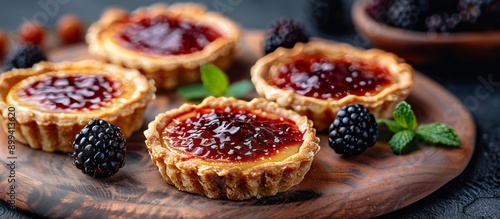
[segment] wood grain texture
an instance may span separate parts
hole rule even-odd
[[[278,217],[307,218],[353,217],[368,218],[394,211],[417,201],[430,194],[461,173],[470,159],[475,145],[475,125],[470,115],[458,101],[441,87],[421,74],[415,74],[415,88],[407,99],[413,107],[420,123],[439,121],[452,125],[457,131],[463,143],[461,148],[448,148],[417,144],[418,149],[407,155],[400,156],[394,155],[387,144],[380,143],[356,157],[345,158],[337,154],[328,146],[326,133],[319,133],[321,148],[303,182],[289,191],[271,197],[241,201],[215,200],[179,191],[163,181],[158,171],[151,161],[144,144],[144,137],[142,132],[158,113],[177,107],[184,102],[174,93],[157,92],[157,99],[148,106],[146,120],[141,131],[135,133],[128,143],[128,152],[126,158],[126,165],[115,175],[106,179],[93,179],[83,174],[73,166],[71,157],[66,154],[52,154],[33,149],[17,143],[16,152],[16,207],[44,216],[67,218],[227,218],[271,218]],[[260,49],[261,33],[256,31],[246,31],[244,41],[239,49],[237,59],[229,73],[232,80],[248,78],[251,65],[263,54]],[[54,50],[50,55],[51,61],[72,60],[89,58],[84,44]],[[7,145],[7,136],[1,132],[0,137],[0,190],[8,192]],[[9,198],[5,192],[1,192],[0,198],[6,202]],[[257,97],[257,93],[252,93],[245,98]]]

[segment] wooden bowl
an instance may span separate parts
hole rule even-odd
[[[354,4],[352,10],[352,16],[353,22],[358,32],[362,34],[364,38],[378,48],[394,53],[412,63],[417,64],[427,64],[445,60],[451,61],[482,62],[500,60],[500,31],[492,31],[461,33],[452,33],[446,34],[419,32],[389,26],[376,21],[368,14],[366,10],[367,0],[357,0]]]

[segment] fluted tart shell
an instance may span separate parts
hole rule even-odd
[[[251,69],[251,79],[259,95],[267,100],[275,102],[280,106],[285,108],[292,109],[302,115],[307,115],[314,123],[314,127],[319,131],[326,130],[334,120],[339,109],[344,106],[354,104],[361,104],[368,109],[378,118],[390,118],[397,103],[405,99],[409,94],[413,85],[413,68],[395,55],[381,50],[376,49],[364,50],[345,44],[334,43],[321,41],[312,41],[308,43],[299,43],[290,49],[280,48],[273,52],[259,59]],[[339,99],[328,98],[324,99],[301,95],[291,90],[281,89],[269,83],[269,76],[276,67],[283,63],[287,63],[305,55],[314,55],[317,54],[323,55],[333,60],[337,60],[362,63],[375,67],[387,70],[391,83],[378,92],[367,95],[361,96],[349,94]]]
[[[138,70],[149,78],[154,80],[156,87],[161,89],[170,90],[182,85],[191,83],[200,80],[199,68],[202,64],[211,63],[224,70],[228,68],[232,62],[235,49],[241,37],[241,31],[238,25],[229,19],[215,12],[208,11],[204,6],[192,3],[178,3],[170,5],[162,3],[158,3],[147,7],[143,7],[129,13],[125,11],[112,8],[104,12],[100,19],[89,27],[86,37],[89,53],[95,57],[105,60],[109,62]],[[200,51],[187,54],[171,55],[147,54],[125,48],[116,41],[116,34],[122,30],[125,26],[123,21],[133,18],[149,17],[150,18],[161,15],[171,18],[184,20],[193,24],[206,26],[218,32],[221,36],[209,44]]]
[[[10,130],[17,141],[28,145],[33,148],[49,152],[70,152],[74,150],[72,144],[77,133],[92,119],[103,119],[118,126],[125,138],[129,138],[133,132],[141,128],[144,120],[144,115],[147,104],[155,98],[155,91],[154,82],[148,79],[136,70],[126,69],[120,66],[109,64],[94,60],[84,60],[75,62],[68,61],[59,63],[43,62],[26,69],[16,69],[3,73],[0,77],[0,110],[3,128],[6,133]],[[100,108],[94,109],[85,109],[68,112],[53,112],[49,109],[43,108],[17,98],[15,93],[24,86],[43,79],[47,76],[69,76],[75,74],[82,74],[103,75],[121,83],[122,94]]]
[[[160,114],[149,124],[148,128],[144,133],[146,137],[145,142],[152,160],[157,167],[164,180],[182,191],[203,195],[210,198],[218,198],[236,200],[240,200],[270,196],[286,191],[301,182],[309,170],[315,155],[320,149],[318,138],[310,120],[292,111],[280,107],[276,104],[260,98],[248,102],[231,98],[219,98],[209,97],[197,105],[187,103],[178,108]],[[197,109],[211,109],[219,107],[229,107],[253,110],[260,110],[268,114],[280,116],[292,120],[300,131],[304,133],[302,139],[302,144],[298,146],[298,151],[283,159],[260,162],[255,161],[241,162],[219,162],[198,157],[175,149],[174,145],[163,139],[162,132],[166,126],[176,120],[179,116]]]

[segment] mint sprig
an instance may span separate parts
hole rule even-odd
[[[177,90],[178,94],[184,99],[189,100],[199,100],[209,96],[222,97],[220,96],[239,98],[253,89],[253,84],[248,80],[243,80],[230,84],[228,77],[225,72],[220,69],[216,66],[212,64],[205,64],[200,67],[201,78],[202,84],[195,84],[189,85],[182,87]]]
[[[391,131],[394,133],[396,133],[403,130],[406,130],[394,122],[396,121],[384,119],[378,119],[377,121],[378,125],[380,125],[385,124],[389,129]]]
[[[459,147],[461,144],[460,140],[455,130],[451,127],[442,123],[435,123],[418,125],[416,117],[411,107],[407,102],[403,101],[397,105],[393,114],[394,120],[380,119],[377,120],[378,125],[385,125],[394,134],[389,141],[389,144],[394,153],[399,155],[403,153],[404,148],[410,144],[415,138],[419,140],[433,144],[437,144],[445,146],[455,147]]]

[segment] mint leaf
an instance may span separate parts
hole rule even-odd
[[[218,97],[223,96],[226,92],[226,91],[229,86],[229,80],[225,73],[220,69],[216,66],[212,64],[205,64],[201,66],[201,79],[203,83],[207,90],[215,96]]]
[[[394,153],[400,155],[402,154],[405,148],[409,149],[412,147],[407,147],[412,142],[414,138],[427,142],[435,144],[440,144],[448,146],[454,146],[459,147],[461,144],[460,140],[456,132],[452,127],[442,123],[425,124],[418,126],[416,117],[410,105],[404,101],[402,101],[397,105],[393,115],[395,120],[377,119],[378,126],[385,124],[391,132],[396,133],[389,139],[389,144]],[[388,136],[383,138],[388,140]]]
[[[230,85],[225,94],[225,96],[229,97],[233,97],[237,98],[244,95],[245,94],[254,88],[252,83],[248,80],[241,80]]]
[[[201,99],[209,96],[213,96],[220,97],[220,96],[233,97],[237,98],[243,95],[253,89],[253,84],[248,80],[243,80],[230,85],[229,79],[228,78],[224,71],[223,71],[216,66],[212,64],[205,64],[200,67],[201,77],[203,84],[195,84],[182,87],[178,89],[178,94],[183,98],[188,100]]]
[[[208,96],[209,96],[213,95],[206,89],[204,85],[200,84],[191,84],[193,85],[189,85],[179,88],[177,91],[178,93],[183,99],[190,100],[202,99]]]
[[[453,128],[445,124],[439,123],[433,123],[431,124],[427,124],[419,126],[416,137],[420,140],[428,142],[435,144],[440,144],[448,146],[455,146],[457,147],[461,145],[461,142],[457,134]]]
[[[404,130],[399,132],[398,132],[390,139],[389,144],[394,153],[401,155],[402,152],[405,146],[406,146],[414,139],[415,135],[415,131],[411,130]]]
[[[384,119],[377,119],[377,122],[379,126],[385,124],[389,129],[391,131],[394,133],[396,133],[405,129],[403,128],[394,122],[395,121]]]
[[[395,123],[404,128],[414,130],[417,126],[417,122],[416,117],[410,105],[404,101],[402,101],[397,105],[393,115]]]

